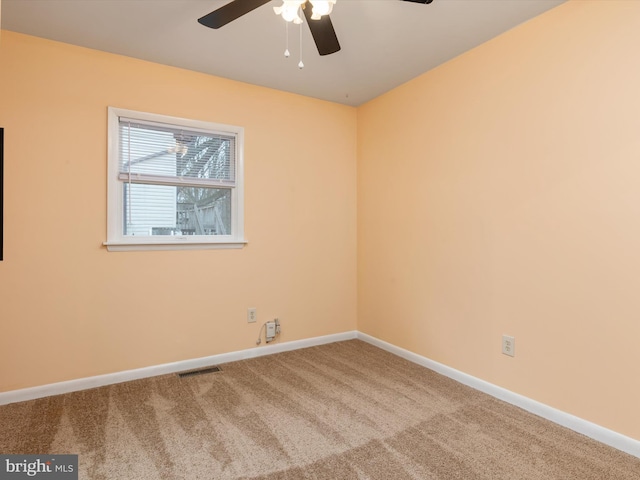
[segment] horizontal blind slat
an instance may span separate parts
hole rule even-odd
[[[233,188],[236,182],[230,181],[192,178],[188,177],[176,177],[159,175],[136,173],[130,174],[122,172],[118,174],[118,179],[122,181],[134,183],[179,186],[209,187],[222,188]]]

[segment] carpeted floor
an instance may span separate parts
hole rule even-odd
[[[80,478],[117,480],[176,479],[292,479],[330,479],[425,479],[640,480],[640,460],[558,426],[358,340],[353,340],[222,365],[222,372],[184,378],[168,375],[0,407],[0,453],[79,453]]]

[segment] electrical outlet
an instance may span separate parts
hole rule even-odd
[[[502,353],[509,356],[514,357],[515,355],[515,339],[513,336],[503,335],[502,338]]]
[[[257,309],[255,308],[248,308],[247,315],[247,322],[250,323],[255,323],[257,320]]]

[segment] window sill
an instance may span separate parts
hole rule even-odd
[[[200,250],[223,249],[242,249],[247,243],[246,239],[239,241],[203,242],[192,242],[178,243],[174,241],[170,242],[146,242],[114,241],[104,242],[103,245],[110,251],[120,252],[125,251],[151,251],[174,250]]]

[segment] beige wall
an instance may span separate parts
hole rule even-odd
[[[4,31],[0,43],[0,126],[5,127],[5,261],[0,263],[0,392],[15,389],[255,347],[260,322],[279,316],[283,342],[356,329],[356,109],[344,106]],[[108,253],[101,243],[106,240],[106,196],[107,106],[245,126],[245,231],[249,244],[243,250]],[[248,325],[246,321],[246,308],[257,307],[259,324]],[[310,130],[316,139],[327,138],[332,141],[308,144]]]
[[[640,186],[640,1],[571,1],[487,43],[359,108],[358,145],[359,330],[516,392],[640,440]],[[501,334],[516,336],[516,358],[501,355]]]

